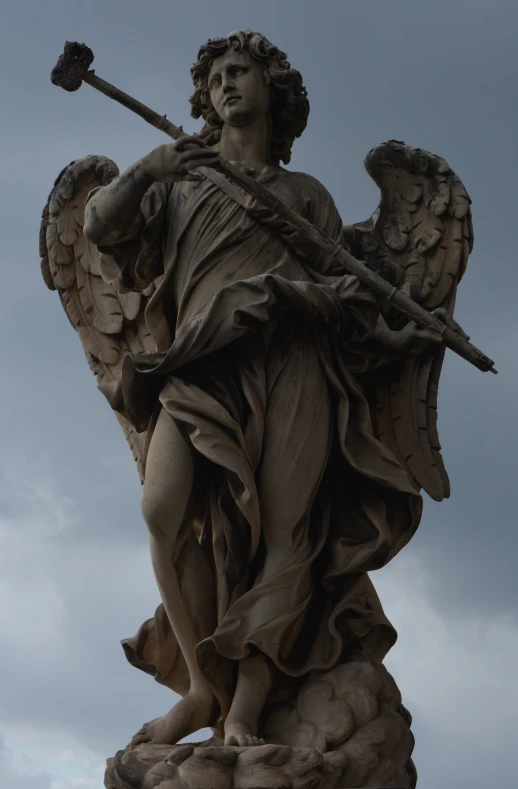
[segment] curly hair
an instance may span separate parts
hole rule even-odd
[[[300,72],[291,68],[285,53],[269,42],[264,35],[250,30],[231,32],[226,38],[210,39],[200,48],[197,61],[190,68],[195,90],[189,100],[192,106],[191,115],[195,118],[203,117],[205,124],[199,135],[209,145],[213,145],[220,140],[223,123],[212,106],[208,84],[208,77],[213,60],[223,55],[232,48],[237,52],[248,51],[257,60],[265,65],[270,78],[272,135],[271,154],[273,158],[286,164],[290,162],[292,145],[295,139],[300,137],[306,126],[309,113],[309,103]]]

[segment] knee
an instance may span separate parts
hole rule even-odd
[[[175,534],[175,515],[174,510],[169,503],[166,504],[157,500],[153,497],[145,494],[144,494],[141,504],[141,509],[142,515],[150,533],[156,540],[162,542],[174,540]]]
[[[273,530],[275,529],[264,528],[263,533],[263,538],[268,557],[278,556],[283,558],[293,551],[293,534],[291,530],[283,529]]]
[[[267,551],[282,554],[290,553],[294,547],[294,541],[301,532],[305,533],[307,528],[309,509],[306,504],[301,505],[301,501],[281,501],[280,498],[274,501],[263,502],[261,509],[262,534]]]

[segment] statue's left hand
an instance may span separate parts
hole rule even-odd
[[[402,329],[398,331],[392,331],[389,343],[391,350],[401,356],[417,356],[424,352],[441,343],[442,337],[440,333],[432,330],[419,327],[413,320]]]
[[[412,321],[401,330],[394,332],[390,332],[391,336],[388,340],[388,345],[402,355],[407,356],[417,356],[429,349],[431,346],[441,344],[441,334],[430,329],[421,328],[414,322]],[[442,323],[468,341],[470,339],[459,324],[445,308],[437,308],[430,313]]]
[[[467,341],[470,341],[470,336],[467,335],[457,321],[453,319],[452,314],[446,309],[441,307],[432,311],[431,315],[446,325],[450,329],[456,332]]]
[[[406,357],[411,356],[417,356],[432,349],[432,347],[440,344],[442,340],[441,334],[433,330],[419,327],[414,321],[410,321],[403,329],[396,331],[390,330],[384,320],[380,319],[373,338],[379,348],[390,356]],[[431,315],[469,342],[469,337],[447,309],[443,308],[437,308],[431,312]]]
[[[380,355],[386,355],[390,357],[398,357],[417,356],[429,349],[441,343],[442,339],[441,334],[432,330],[421,328],[412,320],[402,330],[391,330],[380,316],[376,329],[372,338],[373,346]]]

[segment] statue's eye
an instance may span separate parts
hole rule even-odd
[[[213,78],[210,83],[209,88],[212,89],[216,87],[221,84],[221,80],[218,76],[217,78]]]

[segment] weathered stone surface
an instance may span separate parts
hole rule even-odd
[[[438,501],[450,494],[437,431],[437,392],[446,342],[481,361],[452,317],[457,286],[465,270],[473,239],[469,198],[460,180],[442,158],[396,141],[380,144],[367,155],[366,168],[381,190],[380,205],[369,221],[345,227],[328,190],[311,176],[287,169],[294,143],[306,126],[309,104],[301,75],[261,33],[241,30],[203,45],[193,68],[192,115],[205,121],[199,135],[149,151],[123,174],[104,156],[75,161],[59,175],[44,210],[40,241],[43,277],[59,298],[79,336],[90,365],[132,448],[143,483],[143,515],[150,534],[151,557],[162,605],[123,646],[128,661],[183,697],[165,716],[144,724],[126,748],[109,761],[105,785],[111,789],[231,789],[289,789],[416,786],[410,716],[382,662],[396,638],[368,574],[386,565],[410,541],[421,519],[421,488]],[[72,90],[89,79],[92,54],[85,46],[68,45],[55,76],[58,83]],[[208,725],[219,733],[211,742],[196,746],[174,744]],[[108,86],[107,92],[137,110],[139,105]],[[152,121],[156,114],[140,106],[139,113]]]
[[[106,789],[358,789],[362,787],[381,789],[407,789],[416,785],[410,769],[397,773],[383,768],[378,770],[372,781],[357,783],[351,782],[352,774],[347,772],[347,757],[336,750],[323,754],[312,748],[293,748],[273,744],[241,748],[230,746],[158,746],[148,743],[127,751],[119,752],[109,763],[105,779]]]
[[[364,661],[351,661],[326,674],[317,672],[303,684],[295,705],[281,705],[265,719],[264,732],[268,744],[242,748],[225,746],[222,738],[217,733],[209,743],[171,747],[143,744],[118,753],[109,763],[106,775],[106,788],[111,789],[153,788],[170,789],[203,787],[209,773],[212,789],[302,789],[312,787],[323,789],[351,789],[355,787],[414,787],[416,775],[411,758],[413,739],[410,729],[410,716],[401,704],[400,694],[392,678],[383,666],[374,667]]]

